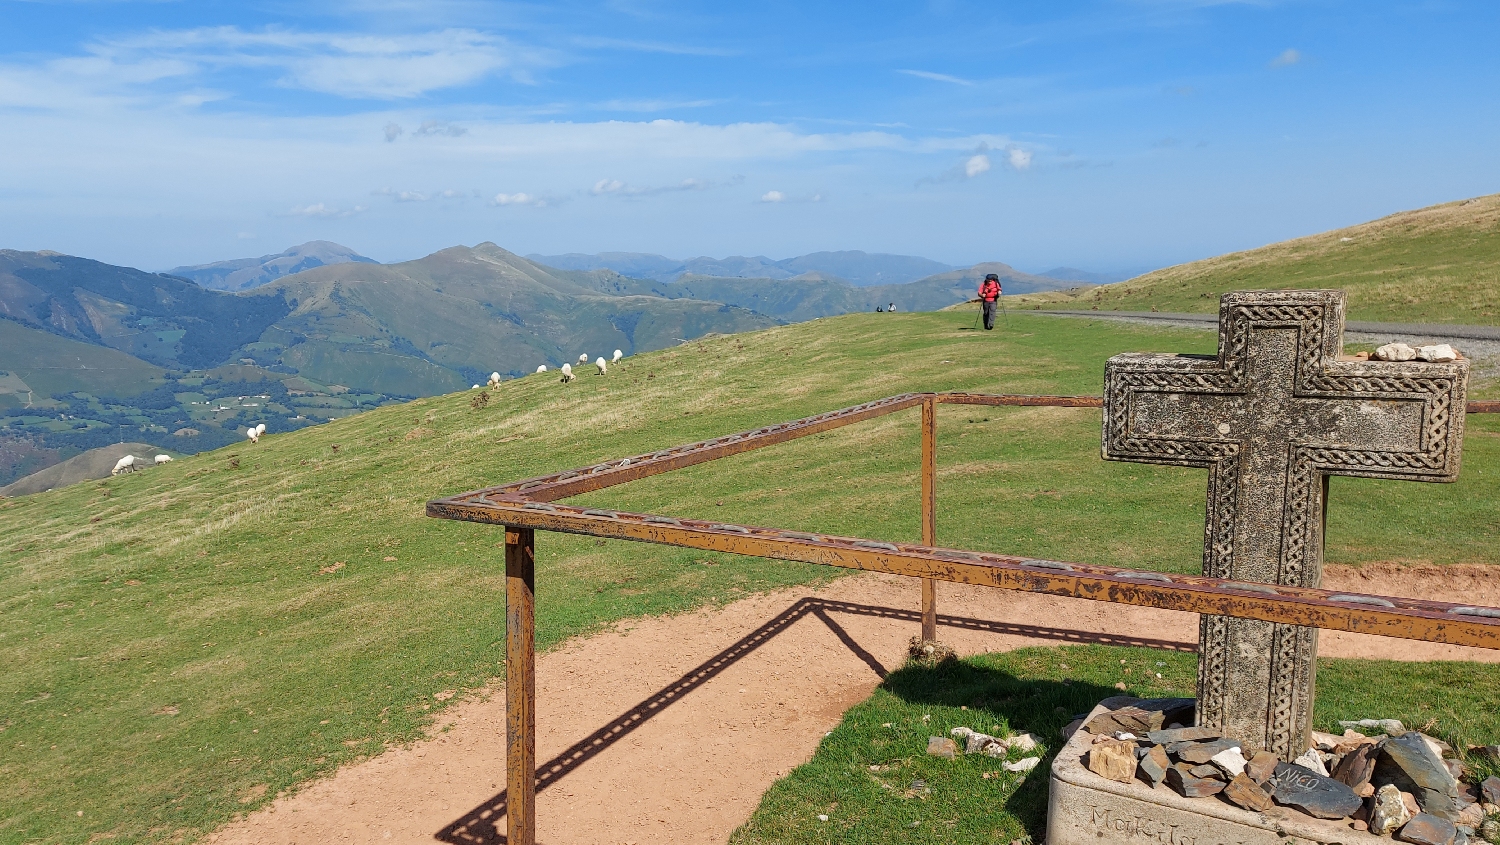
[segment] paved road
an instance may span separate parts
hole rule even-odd
[[[1348,321],[1345,326],[1348,331],[1364,333],[1431,337],[1437,339],[1466,339],[1500,341],[1500,327],[1474,325]],[[1150,312],[1104,311],[1033,311],[1032,314],[1049,314],[1063,316],[1115,319],[1154,320],[1181,323],[1199,323],[1216,326],[1218,314]]]

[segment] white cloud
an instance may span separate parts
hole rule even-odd
[[[767,203],[779,203],[784,202],[786,198],[782,191],[775,190],[771,190],[761,196],[760,202]]]
[[[357,205],[347,210],[329,206],[320,202],[313,204],[293,207],[281,216],[334,219],[351,217],[368,210],[366,207]]]
[[[444,121],[432,120],[426,120],[413,132],[413,136],[430,136],[443,135],[451,137],[459,137],[467,133],[467,128]]]
[[[973,86],[977,83],[973,81],[945,74],[919,70],[901,69],[896,72],[931,81],[936,81],[965,86]]]
[[[1299,50],[1292,48],[1288,48],[1274,58],[1269,62],[1269,66],[1274,68],[1279,67],[1285,67],[1295,65],[1301,62],[1303,57]]]
[[[631,185],[616,179],[601,179],[590,189],[590,193],[597,196],[605,195],[638,196],[687,191],[702,191],[714,186],[713,183],[697,178],[689,178],[673,185],[657,186],[649,186]]]
[[[964,165],[964,170],[966,178],[972,178],[990,170],[991,168],[991,162],[988,156],[984,154],[978,154],[971,157]]]
[[[1033,160],[1033,154],[1029,151],[1023,149],[1015,145],[1009,145],[1006,150],[1008,164],[1016,170],[1021,171],[1027,170],[1032,166]]]
[[[388,122],[383,129],[386,142],[393,142],[405,132],[401,125],[394,122]]]
[[[493,204],[499,206],[507,206],[511,205],[541,207],[549,205],[548,199],[542,197],[522,192],[511,194],[500,193],[494,197]]]

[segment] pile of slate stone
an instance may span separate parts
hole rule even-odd
[[[1078,728],[1090,735],[1086,764],[1091,771],[1112,780],[1169,789],[1184,797],[1225,801],[1253,812],[1265,812],[1276,806],[1288,807],[1317,818],[1340,821],[1352,828],[1420,845],[1464,845],[1472,839],[1500,840],[1500,778],[1490,777],[1478,783],[1447,743],[1405,727],[1394,719],[1343,723],[1343,736],[1313,732],[1314,746],[1289,764],[1267,751],[1247,752],[1240,741],[1207,727],[1193,727],[1193,699],[1144,700],[1101,713]],[[1474,751],[1481,753],[1500,751],[1491,747]]]

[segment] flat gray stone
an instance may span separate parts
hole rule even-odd
[[[1342,291],[1236,291],[1221,297],[1217,357],[1130,353],[1114,356],[1106,363],[1102,452],[1105,459],[1207,468],[1209,472],[1204,574],[1244,582],[1317,588],[1321,580],[1325,477],[1339,475],[1426,481],[1456,481],[1460,465],[1464,415],[1450,411],[1464,406],[1468,363],[1341,361],[1345,300]],[[1287,761],[1309,748],[1317,633],[1315,628],[1204,614],[1200,618],[1200,653],[1196,722],[1242,740],[1247,750],[1269,749]]]
[[[1398,840],[1416,845],[1453,845],[1458,832],[1453,822],[1427,813],[1419,813],[1395,833]]]
[[[1496,804],[1500,804],[1500,777],[1490,776],[1480,783],[1480,787],[1482,798],[1485,803]]]
[[[1179,766],[1175,766],[1167,770],[1166,781],[1169,787],[1184,797],[1191,798],[1209,797],[1222,791],[1226,785],[1223,781],[1214,779],[1197,777],[1185,771]]]
[[[1212,740],[1221,737],[1221,732],[1214,728],[1203,726],[1195,726],[1173,729],[1165,729],[1148,732],[1145,737],[1148,741],[1161,745],[1166,745],[1179,742]]]
[[[1373,776],[1374,782],[1395,784],[1399,789],[1412,793],[1422,811],[1454,823],[1458,816],[1457,800],[1458,796],[1457,782],[1418,732],[1410,731],[1400,736],[1387,738],[1382,745]]]
[[[1171,764],[1164,750],[1160,745],[1140,749],[1144,754],[1138,759],[1137,774],[1144,781],[1152,786],[1157,786],[1165,780],[1167,770]]]
[[[1230,748],[1237,748],[1242,747],[1237,740],[1227,739],[1219,739],[1208,742],[1193,742],[1173,744],[1166,747],[1167,753],[1182,762],[1189,763],[1194,765],[1208,763],[1216,755]]]
[[[1294,806],[1315,817],[1326,819],[1338,819],[1350,815],[1361,806],[1362,800],[1345,784],[1295,765],[1279,763],[1266,786],[1278,804]]]

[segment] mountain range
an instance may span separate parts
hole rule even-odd
[[[768,279],[788,279],[813,273],[846,281],[856,287],[905,283],[957,269],[950,265],[916,256],[864,252],[855,250],[818,252],[781,260],[773,260],[763,256],[736,256],[720,259],[703,256],[685,260],[677,260],[650,253],[608,252],[595,254],[527,255],[527,259],[556,268],[581,271],[607,269],[629,277],[665,282],[674,281],[684,276]]]
[[[1075,284],[1023,273],[999,262],[958,269],[917,257],[849,252],[816,253],[776,262],[761,258],[701,259],[675,263],[693,272],[678,272],[662,257],[635,255],[636,263],[610,260],[635,276],[579,258],[569,270],[521,257],[492,243],[453,247],[410,261],[383,265],[332,242],[316,241],[273,255],[175,268],[172,273],[155,273],[52,252],[0,252],[0,485],[83,452],[125,441],[168,443],[184,453],[215,448],[242,438],[245,427],[263,422],[276,431],[290,430],[403,399],[449,392],[485,381],[492,370],[510,378],[587,357],[660,349],[709,334],[750,331],[788,322],[894,306],[898,311],[935,310],[969,298],[985,272],[1000,273],[1008,293],[1052,291]]]
[[[280,253],[252,258],[235,259],[199,265],[179,266],[167,272],[172,275],[188,279],[208,289],[235,292],[249,290],[280,278],[317,267],[342,263],[380,263],[333,242],[319,240],[301,244]]]

